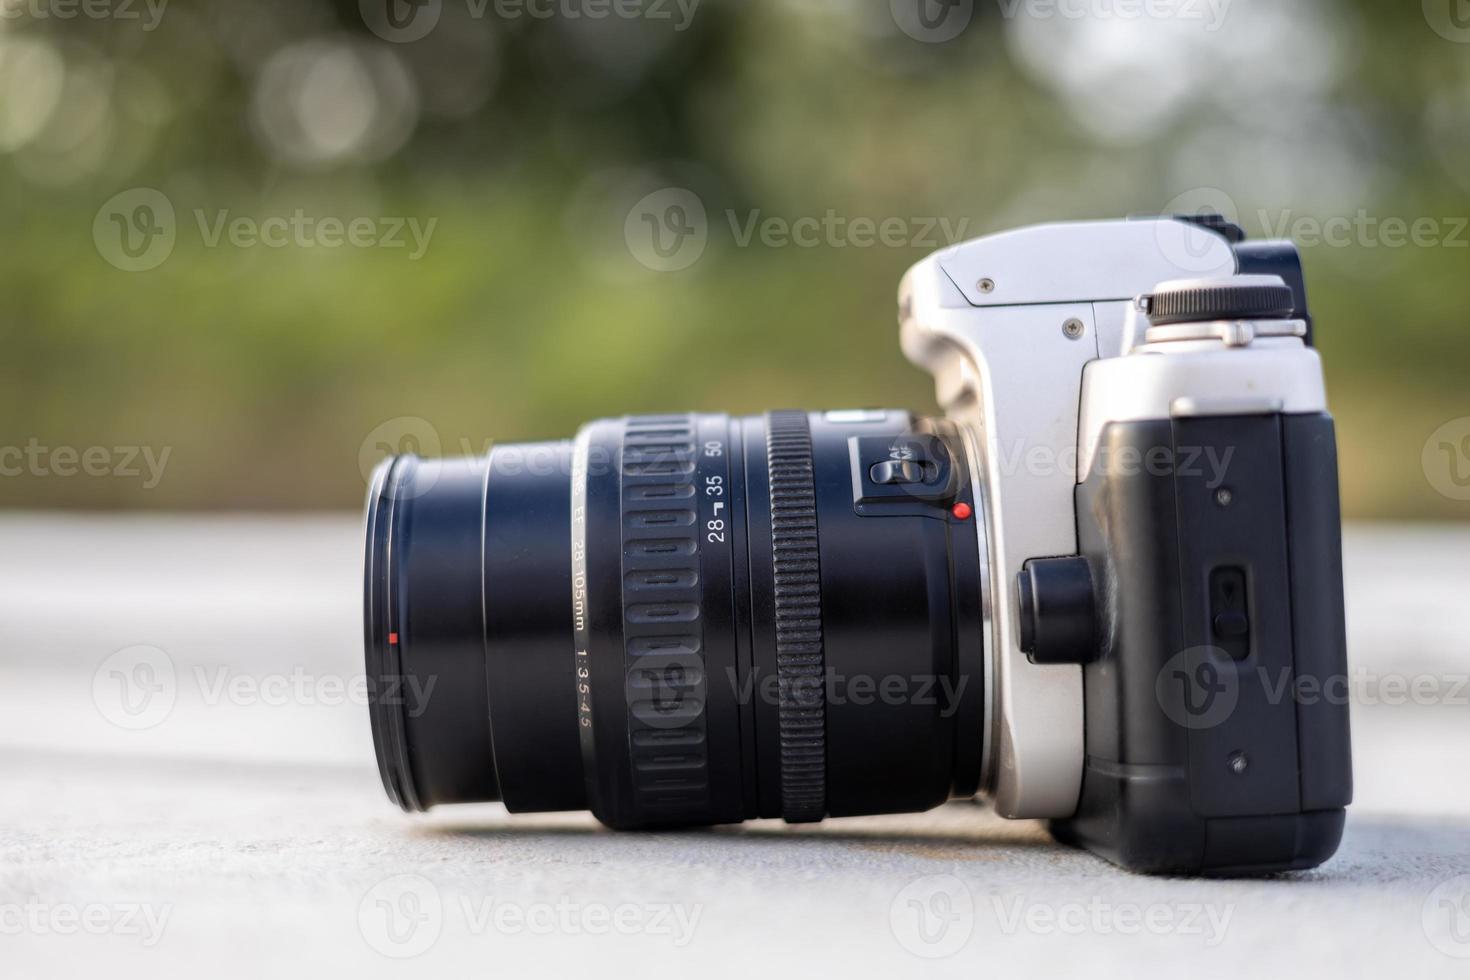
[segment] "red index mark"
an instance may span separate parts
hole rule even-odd
[[[398,634],[396,631],[388,633],[388,642],[390,646],[398,644]]]
[[[973,512],[972,507],[968,504],[964,502],[958,502],[952,508],[952,513],[955,518],[959,520],[967,520],[972,516]]]

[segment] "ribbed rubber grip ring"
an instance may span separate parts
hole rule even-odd
[[[779,688],[779,731],[783,817],[790,822],[811,822],[825,817],[825,665],[821,611],[820,576],[812,442],[807,414],[797,411],[774,411],[766,414],[773,566],[776,648]]]

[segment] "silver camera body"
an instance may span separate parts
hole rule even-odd
[[[1346,707],[1312,713],[1270,686],[1276,665],[1295,677],[1344,669],[1335,451],[1296,248],[1288,242],[1245,243],[1241,231],[1214,215],[1049,224],[983,237],[933,254],[909,269],[900,286],[901,344],[908,358],[935,376],[938,404],[965,432],[977,499],[989,672],[982,792],[1003,817],[1054,819],[1062,831],[1130,866],[1177,866],[1113,826],[1120,811],[1138,828],[1160,829],[1148,814],[1130,813],[1150,777],[1191,766],[1169,806],[1201,821],[1262,817],[1205,799],[1241,793],[1275,815],[1338,812],[1310,823],[1336,824],[1350,794]],[[1161,525],[1185,521],[1186,511],[1201,515],[1205,535],[1271,525],[1242,552],[1174,547],[1139,579],[1189,593],[1202,575],[1203,605],[1186,597],[1166,610],[1143,605],[1118,567],[1136,559],[1134,540],[1188,533]],[[1159,673],[1180,656],[1193,657],[1181,676],[1233,683],[1237,716],[1206,726],[1192,725],[1188,689],[1178,705]],[[1270,718],[1273,733],[1299,721],[1304,733],[1290,761],[1258,795],[1249,791],[1270,749],[1241,727]],[[1139,509],[1127,511],[1131,476],[1149,477],[1148,446],[1130,456],[1117,441],[1127,427],[1163,432],[1153,490],[1138,489]],[[1062,582],[1050,597],[1030,594],[1047,560],[1070,557],[1092,594],[1091,608]],[[1208,867],[1304,866],[1309,848],[1217,855]],[[1271,449],[1302,421],[1313,426],[1308,463]],[[1289,539],[1298,533],[1325,539],[1310,545],[1330,553],[1322,568],[1308,570]],[[1225,432],[1213,421],[1263,435],[1179,445],[1181,431]],[[1055,614],[1049,651],[1038,657],[1038,618]],[[1240,609],[1215,610],[1232,589],[1244,585]],[[1138,728],[1140,715],[1163,715],[1164,728]],[[1205,476],[1186,487],[1180,475],[1188,464]],[[1287,487],[1301,465],[1311,473]],[[1151,621],[1158,634],[1137,642]],[[1294,769],[1297,795],[1285,792]]]

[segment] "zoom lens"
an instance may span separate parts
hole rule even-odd
[[[573,442],[498,446],[481,459],[390,458],[375,474],[367,508],[365,637],[374,742],[387,794],[409,811],[443,803],[500,800],[513,812],[590,808],[606,825],[621,828],[717,823],[778,816],[797,823],[835,816],[923,810],[979,788],[985,716],[980,533],[962,440],[949,422],[890,411],[812,413],[779,411],[742,419],[710,414],[630,417],[589,423]]]

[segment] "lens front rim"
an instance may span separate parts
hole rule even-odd
[[[417,458],[399,455],[385,460],[376,468],[368,493],[365,524],[364,646],[369,692],[369,715],[379,772],[388,797],[406,813],[424,810],[414,787],[408,751],[404,698],[387,696],[389,692],[402,686],[403,674],[398,638],[400,619],[396,606],[400,576],[396,570],[398,526],[402,518],[402,487]]]

